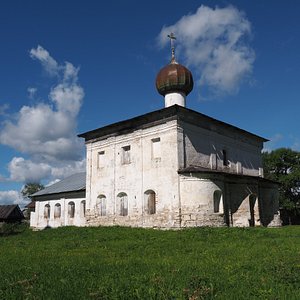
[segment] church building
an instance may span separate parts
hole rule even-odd
[[[37,207],[31,214],[31,227],[35,228],[54,227],[70,225],[81,226],[128,226],[171,229],[201,226],[280,226],[277,183],[264,178],[263,174],[261,150],[266,139],[193,110],[186,108],[186,98],[193,88],[193,78],[191,72],[175,60],[173,45],[171,62],[160,70],[156,79],[156,87],[159,93],[164,96],[165,108],[80,134],[79,137],[84,138],[86,146],[86,173],[77,174],[32,195]]]

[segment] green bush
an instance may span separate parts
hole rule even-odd
[[[3,222],[5,223],[0,224],[0,236],[6,236],[20,233],[24,231],[28,226],[28,225],[24,223],[20,223],[16,222],[9,223]]]

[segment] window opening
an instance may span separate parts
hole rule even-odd
[[[125,164],[130,164],[131,161],[130,152],[131,149],[130,146],[124,146],[126,147],[122,147],[122,155],[123,155],[122,159],[122,163]]]
[[[223,159],[223,166],[228,166],[229,164],[228,158],[227,155],[227,151],[223,149],[222,151]]]
[[[162,157],[161,156],[161,149],[160,138],[155,138],[153,139],[152,140],[152,157],[153,159],[158,158]]]
[[[106,196],[104,195],[99,195],[97,198],[97,212],[98,212],[100,216],[106,216]]]
[[[100,168],[104,167],[105,163],[105,151],[101,151],[99,152],[98,153],[98,168]]]
[[[50,219],[50,205],[48,204],[46,204],[44,208],[44,218],[49,219]]]
[[[60,218],[61,216],[61,206],[58,202],[56,205],[55,203],[54,214],[54,218]]]
[[[120,215],[123,216],[127,216],[128,214],[128,201],[127,194],[123,193],[120,193],[118,196],[118,200],[120,208]]]
[[[69,202],[68,207],[68,215],[70,218],[74,218],[75,214],[75,203],[73,202]]]

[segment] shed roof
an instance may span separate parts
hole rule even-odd
[[[24,218],[24,217],[18,205],[0,205],[0,220],[5,220],[11,218],[9,217],[16,217],[14,216],[19,215],[20,218]],[[11,216],[12,214],[16,209],[16,214],[15,212],[13,216]]]
[[[86,173],[84,172],[80,172],[82,173],[77,173],[70,176],[56,183],[49,186],[44,189],[37,192],[31,195],[32,197],[39,196],[49,194],[54,194],[66,192],[75,191],[85,190],[86,184]]]

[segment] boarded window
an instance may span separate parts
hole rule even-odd
[[[60,218],[61,216],[61,206],[58,202],[56,205],[55,203],[54,212],[54,218]]]
[[[86,209],[86,201],[84,200],[82,200],[80,204],[80,213],[81,217],[85,217]]]
[[[150,214],[155,214],[156,212],[156,195],[154,191],[153,190],[149,190],[144,193],[145,203],[145,208],[147,213]]]
[[[219,190],[218,190],[214,192],[213,197],[214,213],[223,213],[223,205],[222,192]]]
[[[50,219],[50,205],[48,204],[46,204],[44,208],[44,218],[49,219]]]
[[[129,164],[131,162],[130,151],[131,150],[130,146],[124,146],[126,147],[122,147],[122,163],[125,164]]]
[[[100,216],[106,216],[106,196],[104,195],[99,195],[97,198],[96,207],[97,211]]]
[[[75,214],[75,203],[73,202],[69,202],[68,205],[68,215],[70,218],[74,218]]]
[[[154,138],[156,139],[152,139],[152,157],[153,159],[158,158],[162,157],[161,156],[161,147],[160,138]]]
[[[118,193],[118,197],[117,195],[120,211],[120,215],[123,216],[127,216],[128,214],[128,201],[127,194],[125,193],[120,193],[119,195]]]

